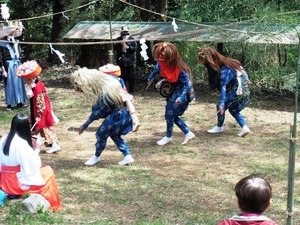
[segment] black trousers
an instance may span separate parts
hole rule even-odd
[[[135,81],[134,78],[134,67],[133,65],[131,66],[120,66],[121,70],[121,76],[120,76],[124,81],[129,93],[133,93],[134,91],[134,85]]]

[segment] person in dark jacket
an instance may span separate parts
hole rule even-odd
[[[128,88],[128,92],[132,94],[134,91],[134,81],[135,83],[134,74],[135,52],[136,52],[137,46],[136,42],[129,40],[133,40],[129,33],[129,30],[127,26],[123,26],[121,29],[121,33],[119,37],[114,40],[118,41],[122,41],[123,42],[118,42],[114,44],[114,49],[116,52],[116,63],[120,66],[121,70],[121,77],[124,81],[126,85]]]

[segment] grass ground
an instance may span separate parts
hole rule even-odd
[[[266,99],[257,93],[253,95],[251,104],[243,111],[252,132],[245,138],[241,138],[236,135],[239,131],[238,125],[229,114],[227,114],[224,134],[210,135],[205,131],[215,125],[216,118],[215,105],[219,95],[202,86],[195,86],[197,98],[182,117],[196,135],[195,139],[185,146],[180,145],[184,137],[182,133],[176,126],[172,142],[164,147],[157,146],[156,142],[164,136],[165,129],[164,112],[165,101],[153,90],[145,90],[146,84],[141,84],[135,94],[135,104],[141,124],[140,131],[123,136],[130,148],[135,161],[134,165],[122,167],[117,164],[123,157],[110,138],[105,151],[101,156],[101,162],[91,167],[84,166],[84,162],[94,154],[95,132],[102,120],[93,122],[88,130],[79,136],[76,129],[89,117],[91,105],[81,94],[74,91],[66,79],[62,78],[45,79],[44,81],[55,109],[56,116],[61,120],[55,127],[62,150],[55,154],[47,154],[42,151],[40,155],[44,164],[52,166],[56,174],[63,209],[59,213],[46,212],[32,216],[20,214],[18,210],[19,200],[9,200],[0,209],[0,224],[78,224],[119,225],[123,224],[144,225],[194,224],[203,225],[215,225],[219,221],[238,213],[233,189],[236,182],[241,178],[251,173],[256,173],[265,177],[273,188],[273,196],[271,208],[265,214],[281,225],[286,224],[287,192],[290,126],[293,122],[294,116],[293,99],[283,98]],[[296,166],[294,200],[294,224],[300,224],[299,160],[297,159]],[[5,112],[3,91],[1,91],[0,126],[0,134],[7,134],[11,119],[17,111]],[[22,109],[21,112],[29,114],[28,109]]]

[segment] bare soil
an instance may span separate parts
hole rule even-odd
[[[193,221],[211,214],[210,220],[218,221],[237,212],[233,190],[234,185],[240,178],[254,172],[264,175],[271,183],[274,193],[273,206],[267,215],[281,224],[285,223],[290,127],[294,122],[294,102],[293,95],[286,97],[272,96],[256,92],[252,94],[251,105],[242,111],[252,132],[243,139],[236,135],[240,129],[229,113],[226,114],[225,130],[223,134],[211,135],[205,131],[216,124],[216,113],[215,104],[219,97],[218,93],[210,90],[204,85],[195,85],[196,95],[196,101],[192,103],[184,115],[184,119],[196,136],[187,146],[180,146],[185,135],[175,126],[172,143],[162,147],[156,145],[156,141],[160,140],[164,135],[165,129],[164,112],[165,100],[153,89],[146,90],[146,83],[137,84],[137,90],[134,94],[136,107],[141,126],[137,133],[130,133],[124,137],[132,152],[135,162],[132,167],[125,167],[121,170],[117,164],[123,157],[110,138],[101,158],[101,162],[93,167],[87,167],[82,164],[94,154],[95,132],[102,120],[95,121],[86,132],[79,136],[77,131],[79,127],[89,116],[91,106],[81,93],[75,92],[67,81],[67,76],[56,80],[44,80],[55,109],[55,113],[60,121],[55,127],[62,149],[56,154],[47,154],[42,152],[41,156],[44,163],[50,165],[55,169],[60,190],[61,200],[64,208],[61,213],[68,224],[82,224],[93,223],[106,219],[114,224],[133,224],[138,220],[150,221],[161,219],[168,224],[187,224],[187,221]],[[299,212],[299,204],[295,208],[295,222],[300,223]],[[7,125],[0,127],[0,134],[8,132]],[[299,163],[296,161],[296,174],[299,174]],[[108,185],[106,179],[111,179],[116,183]],[[2,99],[1,111],[6,109]],[[295,186],[299,186],[299,179],[295,179]],[[121,202],[114,200],[118,195]],[[300,194],[297,188],[295,196]],[[296,203],[300,201],[297,196]]]

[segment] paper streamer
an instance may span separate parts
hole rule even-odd
[[[142,38],[140,41],[142,51],[140,53],[144,60],[145,61],[149,59],[148,54],[147,56],[147,51],[145,51],[149,48],[148,47],[145,42],[146,42],[145,38]]]
[[[10,16],[9,9],[7,6],[7,4],[1,4],[1,13],[2,17],[4,20],[8,20]]]
[[[175,32],[177,32],[178,28],[178,27],[175,21],[175,18],[173,18],[172,25]]]
[[[55,52],[63,64],[65,61],[65,59],[64,61],[63,56],[65,56],[65,54],[64,54],[59,51],[54,49],[51,44],[49,44],[51,51],[52,55],[54,51]]]

